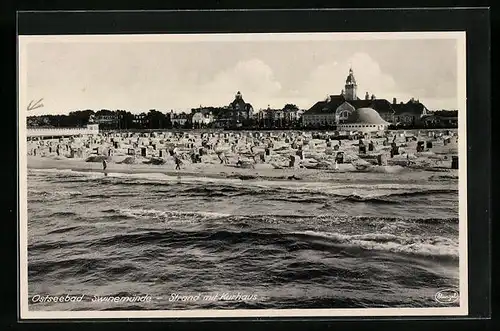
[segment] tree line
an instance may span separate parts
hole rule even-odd
[[[152,109],[147,112],[136,114],[123,110],[110,110],[104,109],[97,111],[88,109],[84,110],[71,111],[68,115],[50,115],[28,116],[27,121],[27,127],[84,127],[90,123],[98,123],[100,128],[104,130],[108,129],[113,130],[140,129],[162,129],[179,128],[188,129],[213,127],[215,123],[208,124],[192,123],[192,116],[201,109],[192,109],[190,113],[175,114],[173,118],[170,112],[165,113]],[[250,118],[242,121],[244,127],[286,127],[290,126],[297,127],[299,126],[298,120],[291,123],[284,121],[273,121],[265,119]],[[226,113],[233,110],[220,107],[208,107],[203,110],[212,112],[215,119],[230,119]],[[298,106],[291,104],[287,104],[282,110],[298,110]],[[175,120],[181,118],[183,120]]]
[[[148,129],[167,128],[172,127],[170,115],[153,109],[146,113],[135,115],[128,111],[122,110],[117,110],[113,111],[104,109],[99,111],[89,110],[81,110],[73,111],[66,115],[52,115],[30,116],[26,119],[28,127],[84,127],[91,122],[98,123],[101,129]]]

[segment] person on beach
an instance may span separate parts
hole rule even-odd
[[[176,166],[175,170],[181,170],[181,167],[182,161],[179,156],[180,155],[175,154],[174,157],[175,162]]]
[[[410,156],[407,152],[406,156],[407,162],[407,166],[409,166],[415,163],[411,160],[410,161]]]
[[[256,164],[258,163],[258,158],[259,154],[254,151],[254,147],[255,147],[253,144],[250,148],[250,151],[255,165]]]
[[[217,155],[220,161],[220,164],[227,164],[227,159],[223,152],[218,152]]]
[[[105,171],[107,167],[107,163],[106,160],[103,159],[102,166],[103,164],[103,170]]]

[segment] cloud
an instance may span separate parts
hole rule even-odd
[[[198,94],[200,102],[204,101],[207,104],[218,104],[225,105],[230,103],[233,99],[234,94],[240,90],[245,100],[252,103],[261,103],[268,99],[278,95],[282,91],[282,86],[280,82],[276,80],[272,68],[260,59],[252,59],[245,61],[240,61],[234,66],[217,73],[209,83],[198,86]]]
[[[390,98],[392,94],[397,93],[397,86],[393,77],[382,71],[379,64],[366,53],[356,53],[347,59],[339,62],[335,60],[321,65],[312,72],[304,87],[305,92],[309,95],[314,95],[319,98],[325,97],[329,94],[339,94],[344,87],[345,83],[350,67],[352,67],[358,87],[358,97],[363,98],[366,92],[374,94],[378,97]]]

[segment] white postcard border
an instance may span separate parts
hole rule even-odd
[[[20,306],[19,317],[23,319],[83,319],[146,318],[230,318],[253,317],[360,317],[393,316],[399,317],[410,316],[463,316],[468,314],[467,204],[467,184],[466,71],[466,35],[464,31],[454,31],[450,32],[387,32],[365,33],[261,33],[239,34],[168,34],[100,35],[82,35],[18,36],[18,75],[18,125],[19,167],[18,171],[19,187],[19,238],[19,302]],[[457,39],[457,96],[459,112],[459,239],[460,307],[412,308],[367,308],[345,309],[275,309],[223,310],[219,309],[201,310],[154,310],[132,311],[29,311],[28,306],[28,244],[27,211],[27,152],[26,129],[26,89],[28,68],[26,67],[27,45],[31,43],[70,42],[207,42],[225,41],[232,42],[322,40],[385,40],[388,39],[398,40],[419,39]]]

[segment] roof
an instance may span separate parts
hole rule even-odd
[[[204,117],[208,117],[212,115],[212,116],[214,115],[209,112],[196,112],[191,114],[193,115],[191,116],[196,117],[194,116],[201,117],[199,116]]]
[[[445,117],[458,117],[458,111],[456,110],[439,110],[441,111],[436,111],[430,114],[436,115],[434,116]]]
[[[360,108],[352,112],[346,121],[346,123],[350,123],[371,124],[387,124],[389,123],[384,120],[383,120],[377,111],[372,108]]]
[[[423,104],[418,101],[413,101],[411,100],[406,103],[394,104],[393,103],[392,107],[394,110],[396,115],[399,114],[405,113],[409,113],[417,115],[419,115],[423,114],[425,107]]]
[[[379,113],[395,113],[395,111],[392,106],[392,105],[388,100],[384,99],[373,99],[375,100],[371,100],[371,102],[370,107],[374,109]]]
[[[355,109],[367,107],[370,107],[372,100],[367,100],[357,99],[359,100],[354,100],[348,101]]]
[[[237,95],[235,98],[229,105],[229,107],[233,109],[237,109],[237,105],[239,108],[239,110],[248,110],[251,108],[253,108],[251,104],[250,103],[246,103],[243,99],[240,92],[239,91]]]
[[[232,103],[231,101],[230,108],[231,106],[234,110],[238,105],[240,108],[240,109],[244,109],[245,107],[245,103],[243,99],[241,98],[239,99],[235,99]]]
[[[308,110],[304,112],[304,115],[309,115],[331,113],[335,112],[338,107],[343,103],[346,102],[352,105],[355,109],[362,108],[371,108],[375,109],[378,113],[394,113],[391,103],[385,99],[363,100],[359,99],[355,100],[347,100],[341,95],[331,95],[328,102],[327,100],[318,102],[314,105]]]
[[[322,114],[335,112],[338,107],[339,106],[347,100],[341,95],[331,95],[330,97],[329,95],[329,100],[321,101],[318,102],[309,109],[304,112],[304,115]]]
[[[394,109],[393,109],[391,104],[388,100],[384,99],[371,99],[365,100],[367,99],[363,100],[359,100],[347,101],[351,104],[357,109],[360,108],[371,108],[375,109],[378,113],[394,113]]]

